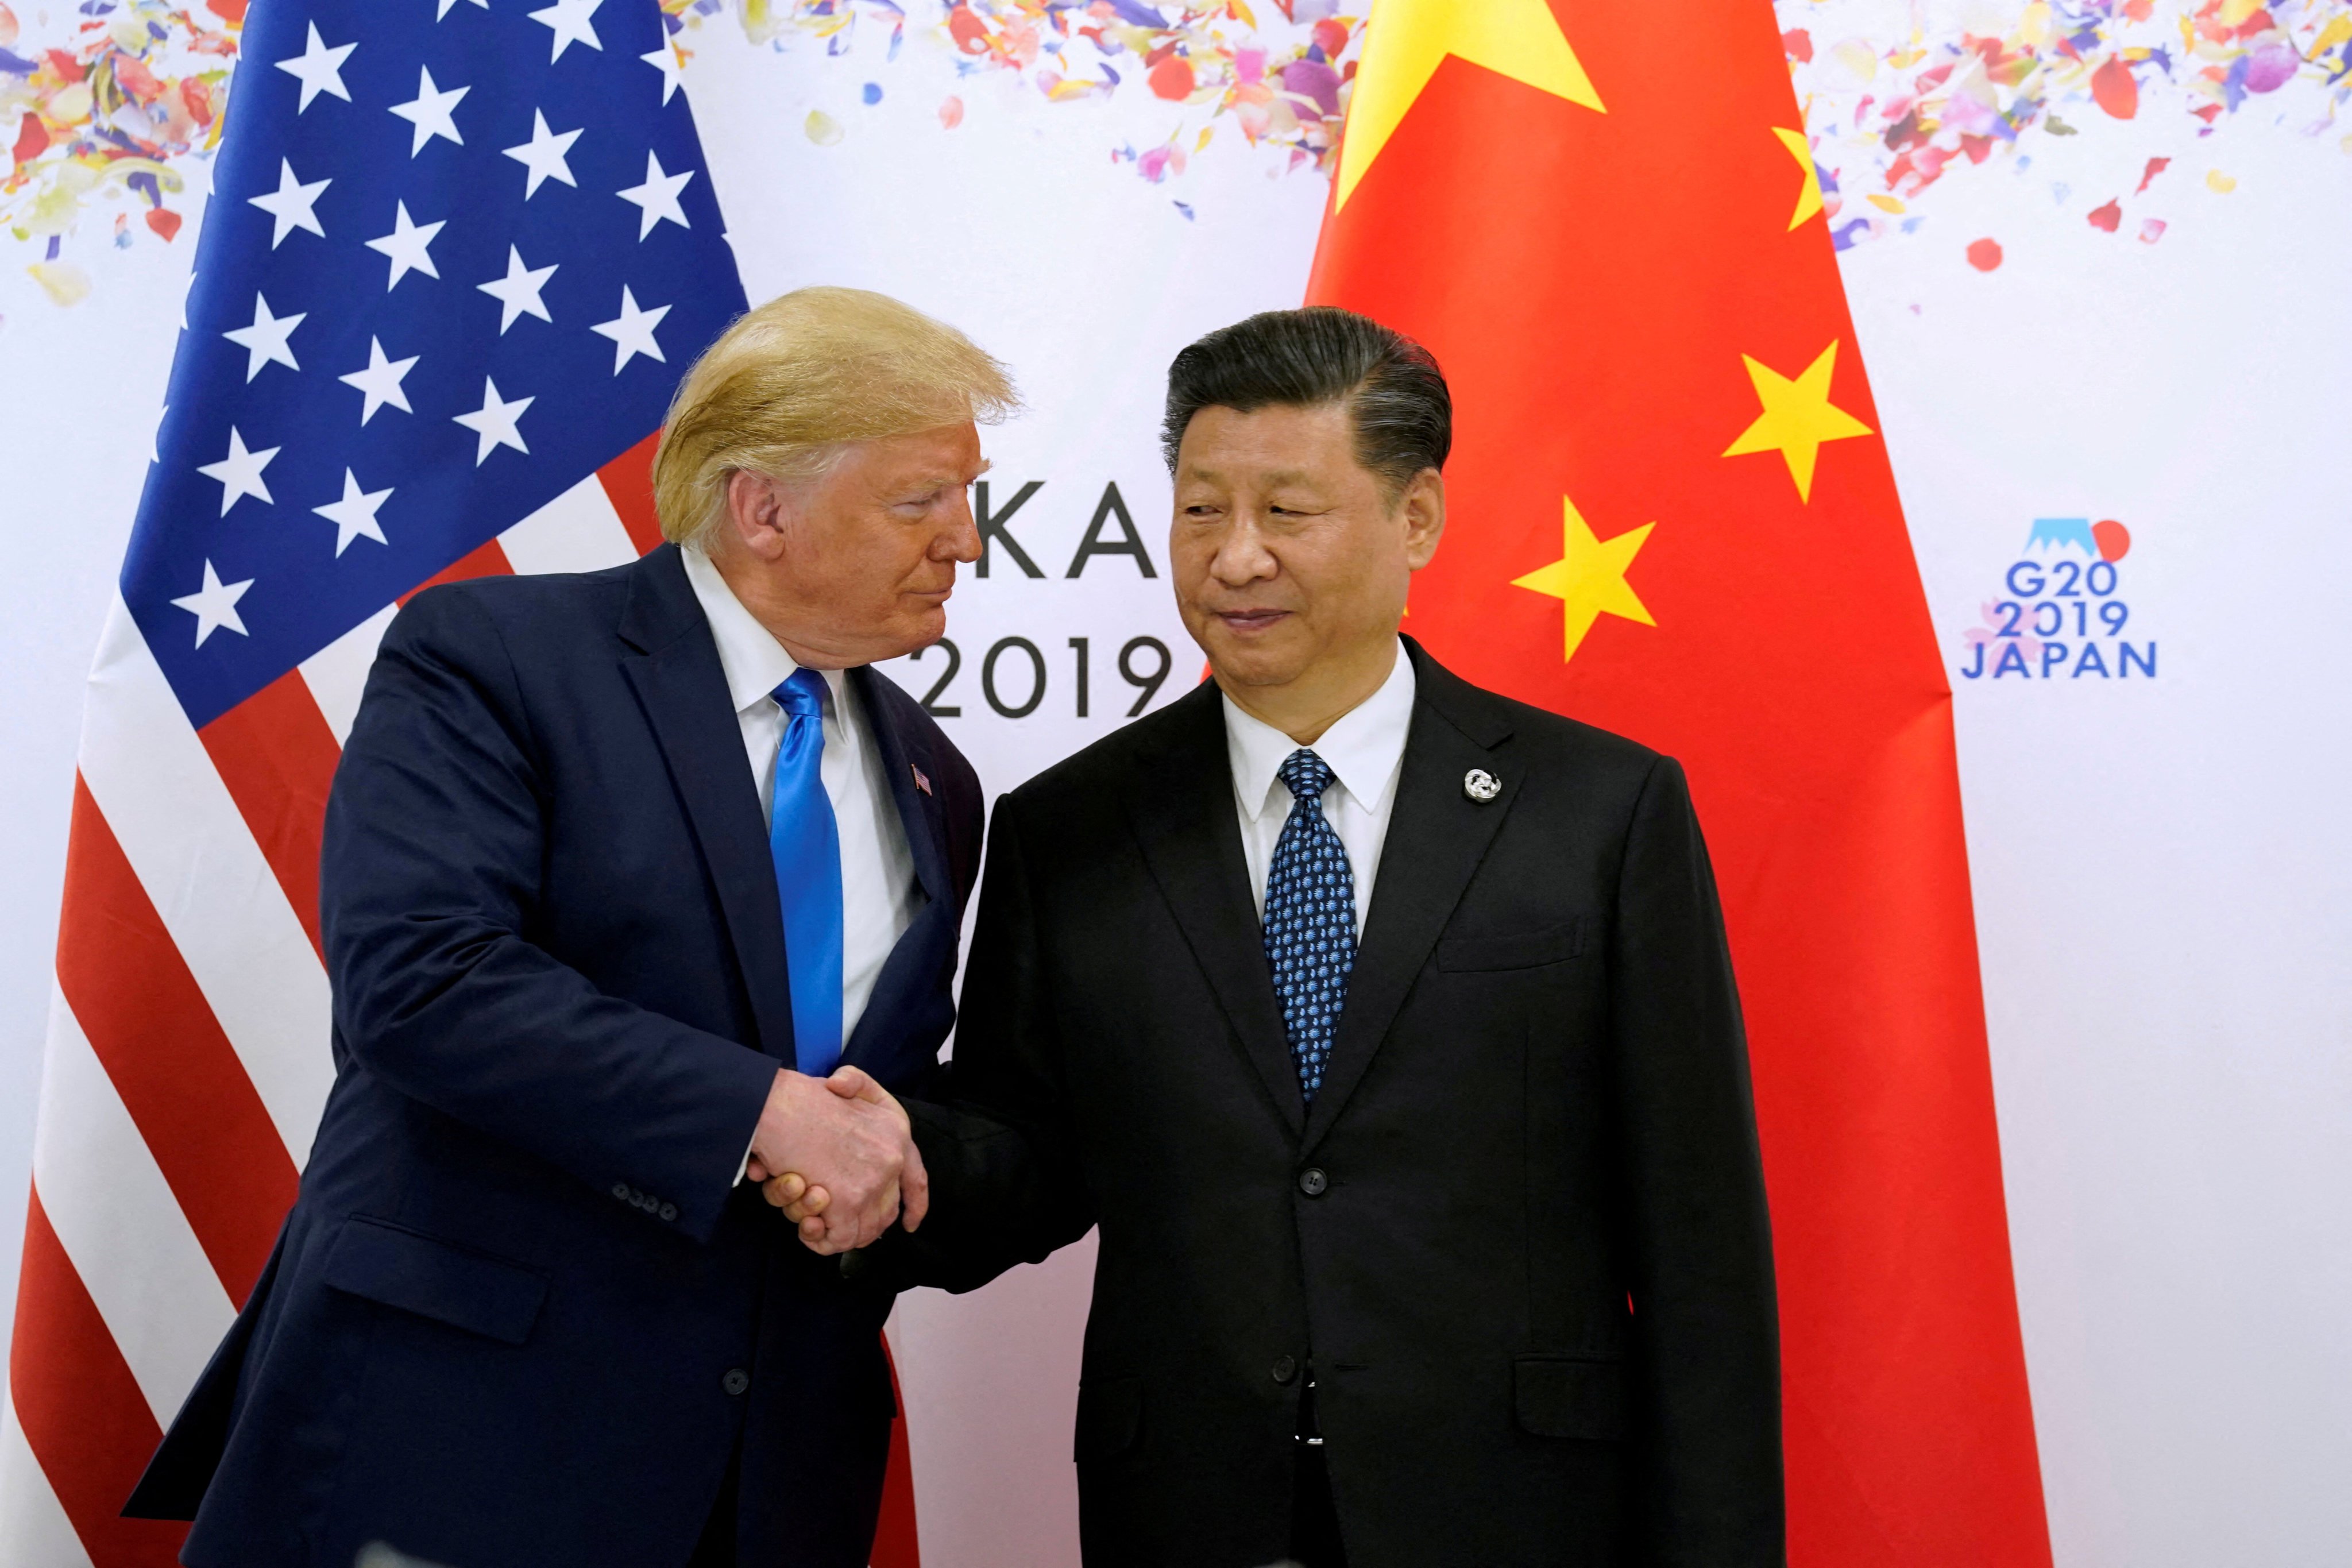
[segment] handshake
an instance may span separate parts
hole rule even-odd
[[[907,1230],[918,1229],[929,1207],[929,1180],[903,1108],[879,1084],[856,1067],[842,1066],[822,1080],[789,1069],[778,1072],[753,1136],[745,1177],[760,1184],[768,1201],[796,1224],[803,1242],[819,1255],[839,1254],[867,1246],[880,1237],[902,1213]]]

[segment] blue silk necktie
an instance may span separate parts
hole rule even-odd
[[[825,1076],[838,1064],[843,1046],[843,973],[844,923],[841,861],[837,822],[822,778],[824,676],[814,669],[799,668],[772,693],[787,720],[773,765],[770,842],[782,911],[797,1069],[812,1076]]]
[[[1321,809],[1322,796],[1334,776],[1328,765],[1312,750],[1301,748],[1288,757],[1277,772],[1295,801],[1276,847],[1269,869],[1263,923],[1265,943],[1303,1095],[1310,1106],[1322,1083],[1357,951],[1352,870],[1344,846]]]

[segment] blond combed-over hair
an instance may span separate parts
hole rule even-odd
[[[817,479],[849,445],[970,422],[995,423],[1018,409],[1018,396],[1004,367],[957,330],[880,293],[841,287],[809,287],[780,296],[740,317],[705,352],[682,380],[672,401],[652,466],[656,504],[664,536],[681,546],[707,544],[722,514],[729,477],[740,468],[782,480]]]

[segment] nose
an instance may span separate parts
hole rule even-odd
[[[1227,586],[1241,587],[1252,582],[1273,577],[1279,571],[1279,563],[1266,545],[1254,518],[1239,517],[1227,527],[1210,561],[1210,574],[1216,581]]]
[[[944,528],[935,539],[931,553],[933,559],[969,563],[978,561],[982,552],[982,543],[971,506],[968,490],[958,490],[951,499]]]

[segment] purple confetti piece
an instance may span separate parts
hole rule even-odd
[[[1338,98],[1340,80],[1339,74],[1327,64],[1312,59],[1301,59],[1284,66],[1279,76],[1285,91],[1313,100],[1322,114],[1328,116],[1338,113]]]
[[[2266,93],[2275,90],[2293,79],[2302,63],[2300,55],[2290,44],[2271,43],[2254,51],[2246,60],[2243,79],[2245,89],[2251,93]]]

